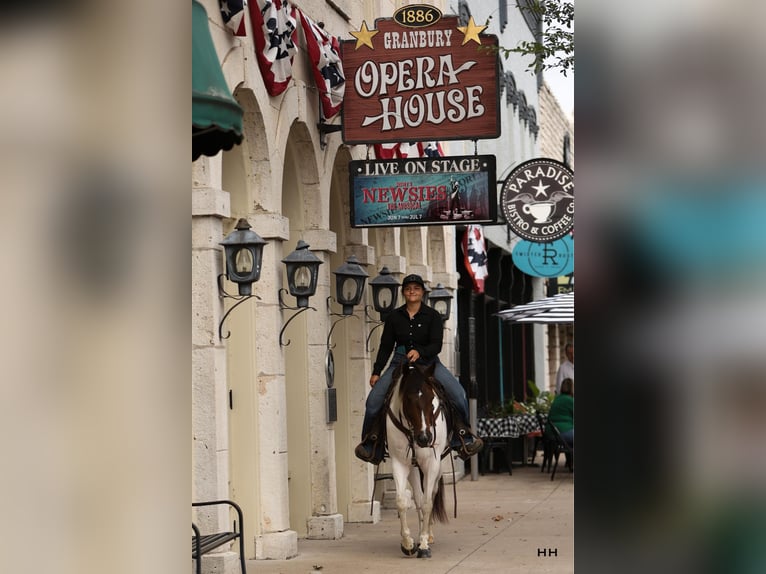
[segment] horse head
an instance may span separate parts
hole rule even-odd
[[[424,448],[431,446],[434,440],[434,431],[439,410],[439,401],[432,383],[435,365],[430,365],[426,369],[412,363],[407,363],[402,368],[402,377],[399,389],[403,414],[410,426],[414,440],[419,447]]]

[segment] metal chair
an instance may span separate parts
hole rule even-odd
[[[564,440],[555,424],[548,421],[548,426],[555,438],[553,457],[555,460],[551,476],[551,480],[553,480],[555,476],[560,454],[564,452],[570,471],[573,471],[574,457],[574,452],[572,447]]]
[[[192,527],[194,534],[192,538],[192,557],[196,562],[196,573],[201,574],[201,568],[202,556],[218,547],[239,538],[239,553],[241,573],[246,574],[243,531],[243,514],[241,509],[235,502],[228,500],[218,500],[216,501],[192,502],[192,507],[196,507],[227,504],[232,507],[237,513],[238,520],[233,523],[232,531],[228,532],[221,532],[210,534],[201,534],[199,528],[192,522]]]
[[[552,467],[552,460],[555,447],[555,438],[550,432],[546,432],[546,426],[545,421],[541,413],[535,412],[540,430],[543,447],[543,458],[541,466],[541,472],[545,472],[547,466],[547,471],[550,472]]]

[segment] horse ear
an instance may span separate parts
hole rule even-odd
[[[435,363],[433,363],[427,367],[424,373],[425,377],[432,377],[434,376],[435,368]]]

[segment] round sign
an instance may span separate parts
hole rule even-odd
[[[523,163],[516,167],[503,183],[500,200],[501,208],[507,223],[518,236],[529,241],[540,243],[549,242],[562,237],[572,230],[574,218],[574,189],[573,172],[564,164],[555,160],[546,158],[537,158]]]
[[[513,247],[512,258],[515,266],[528,275],[539,277],[557,277],[571,274],[574,270],[574,248],[572,235],[567,235],[562,238],[551,242],[540,243],[521,240]]]

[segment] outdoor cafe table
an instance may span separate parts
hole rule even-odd
[[[522,437],[524,438],[524,453],[521,464],[526,465],[527,444],[526,439],[529,434],[540,430],[536,414],[515,414],[506,417],[486,418],[478,418],[477,423],[476,434],[485,440],[485,456],[489,456],[491,448],[504,446],[507,458],[509,458],[510,440]],[[547,420],[547,415],[543,414],[543,421]],[[510,468],[511,461],[507,460]]]
[[[477,434],[483,438],[517,438],[540,430],[536,415],[532,414],[516,414],[505,417],[493,418],[479,418],[477,421]],[[544,422],[547,417],[543,415]]]

